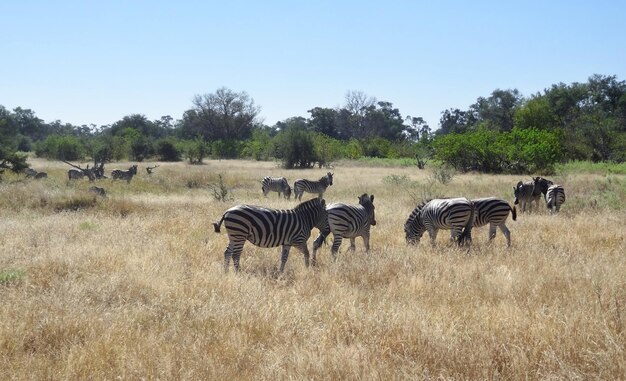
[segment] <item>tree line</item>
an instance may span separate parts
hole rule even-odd
[[[204,158],[251,158],[257,160],[281,160],[286,168],[321,166],[343,158],[356,159],[363,157],[397,158],[410,156],[420,165],[433,158],[461,171],[520,173],[549,172],[556,163],[571,160],[608,161],[623,162],[626,158],[626,83],[616,77],[595,74],[584,83],[556,84],[528,97],[522,96],[518,90],[494,90],[488,97],[480,97],[465,110],[453,108],[442,111],[438,129],[433,131],[423,117],[405,116],[390,102],[378,100],[360,91],[348,91],[343,106],[334,108],[314,107],[308,111],[309,117],[291,117],[272,126],[264,125],[259,119],[260,108],[246,92],[239,92],[223,87],[213,93],[195,96],[190,108],[177,120],[168,115],[151,121],[141,114],[128,115],[108,126],[76,126],[58,121],[46,123],[37,117],[34,111],[18,107],[11,111],[0,105],[0,167],[21,170],[26,165],[20,152],[33,152],[40,157],[64,160],[94,159],[98,161],[155,159],[163,161],[187,160],[191,163],[201,163]]]

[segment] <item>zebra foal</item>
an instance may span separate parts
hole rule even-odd
[[[279,198],[282,193],[284,198],[289,200],[291,196],[292,190],[286,178],[284,177],[263,177],[262,184],[262,191],[265,197],[270,191],[278,192]]]
[[[137,174],[137,165],[133,165],[126,171],[118,169],[114,169],[111,173],[111,176],[113,180],[120,179],[126,180],[128,184],[129,183],[130,183],[133,177],[133,176]]]
[[[560,185],[552,185],[547,189],[546,196],[546,205],[550,212],[551,213],[555,212],[558,213],[562,204],[564,203],[566,198],[564,188]]]
[[[370,226],[376,225],[374,201],[374,195],[369,196],[366,192],[358,197],[359,205],[352,205],[340,203],[334,203],[327,206],[327,223],[324,229],[320,229],[320,234],[313,243],[313,256],[312,261],[314,266],[316,263],[316,252],[329,234],[333,232],[333,242],[331,252],[334,260],[344,237],[350,239],[350,250],[354,251],[356,247],[355,242],[355,237],[362,237],[366,251],[367,253],[370,248],[369,240],[370,238]]]
[[[297,247],[304,255],[305,265],[309,267],[309,252],[307,246],[307,241],[310,237],[312,228],[322,229],[326,223],[326,205],[325,200],[316,198],[299,204],[295,208],[287,210],[281,210],[243,204],[231,208],[226,211],[219,222],[213,224],[215,232],[219,233],[222,221],[226,227],[229,243],[224,253],[224,269],[228,272],[231,256],[236,271],[240,270],[240,256],[244,245],[247,240],[257,246],[265,248],[282,246],[280,272],[282,273],[288,258],[291,246]]]
[[[511,206],[507,201],[493,197],[492,197],[471,200],[475,208],[475,218],[473,228],[480,227],[489,224],[489,241],[493,240],[496,235],[496,229],[499,227],[502,232],[505,236],[507,240],[507,246],[511,245],[510,231],[505,224],[510,212],[514,221],[516,220],[516,208]]]
[[[434,199],[425,202],[417,206],[411,213],[404,226],[406,238],[408,244],[415,244],[419,242],[425,231],[428,231],[432,245],[434,246],[438,230],[443,229],[451,230],[451,237],[460,245],[471,242],[471,231],[474,222],[475,208],[472,202],[464,198],[450,198],[448,199]]]
[[[317,181],[313,181],[305,179],[299,179],[294,182],[294,186],[293,188],[295,200],[301,200],[302,196],[304,192],[311,193],[317,193],[319,198],[321,199],[328,186],[331,186],[333,183],[333,173],[329,172]]]

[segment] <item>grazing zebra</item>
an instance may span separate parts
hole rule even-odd
[[[548,188],[546,195],[546,205],[552,214],[554,208],[555,213],[558,213],[562,204],[564,203],[566,198],[564,188],[560,185],[553,185]]]
[[[68,180],[78,180],[82,179],[85,175],[85,174],[83,171],[75,169],[69,169],[68,172]]]
[[[331,252],[334,260],[343,238],[350,238],[350,250],[355,251],[355,237],[362,237],[364,242],[366,253],[370,248],[369,242],[370,234],[370,226],[376,225],[374,201],[374,195],[370,196],[366,193],[358,197],[359,205],[351,205],[340,203],[333,203],[326,207],[328,224],[320,232],[313,245],[313,256],[312,261],[315,266],[316,260],[316,252],[328,235],[332,232],[334,237]]]
[[[114,169],[111,174],[111,176],[113,180],[118,179],[123,179],[127,181],[129,184],[135,174],[136,176],[137,170],[137,165],[133,165],[128,169],[130,170],[125,171],[117,169]]]
[[[411,213],[404,226],[407,243],[412,244],[418,243],[425,231],[429,232],[431,243],[433,246],[439,229],[447,229],[451,230],[451,236],[460,245],[471,241],[471,231],[474,221],[475,208],[472,202],[464,198],[451,198],[449,199],[434,199],[423,203],[417,206]]]
[[[299,204],[295,208],[288,210],[280,210],[242,204],[231,208],[226,211],[219,222],[213,224],[216,232],[220,232],[220,225],[224,222],[229,239],[229,243],[224,253],[224,268],[227,272],[232,257],[235,270],[239,272],[240,256],[246,240],[257,246],[265,248],[282,246],[280,272],[283,272],[292,245],[304,253],[305,266],[309,266],[309,254],[307,243],[313,227],[321,229],[326,225],[326,205],[325,200],[316,198]]]
[[[516,211],[515,206],[511,207],[507,201],[493,197],[492,197],[471,200],[475,208],[475,218],[473,228],[480,227],[489,224],[489,241],[495,238],[497,226],[505,236],[507,240],[507,246],[511,245],[510,231],[508,229],[505,224],[510,212],[512,215],[512,219],[516,221]]]
[[[284,177],[265,177],[262,181],[262,191],[265,197],[271,191],[278,192],[279,197],[282,194],[286,199],[290,199],[291,194],[292,190],[286,178]]]
[[[333,185],[333,174],[329,172],[317,181],[313,181],[305,179],[299,179],[295,181],[294,185],[293,190],[295,194],[295,200],[301,200],[302,196],[304,192],[311,193],[317,193],[319,198],[321,199],[327,187]]]

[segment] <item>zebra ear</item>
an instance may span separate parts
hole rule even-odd
[[[370,197],[370,201],[373,202],[374,201],[374,197],[373,193]]]

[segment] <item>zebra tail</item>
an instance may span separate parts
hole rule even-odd
[[[471,209],[470,216],[466,225],[463,230],[462,234],[460,235],[458,243],[460,246],[471,242],[471,231],[474,223],[475,213],[475,207],[474,202],[471,202]]]
[[[216,233],[220,233],[220,228],[223,221],[225,217],[225,213],[217,223],[213,223],[214,229],[214,230]]]
[[[516,212],[516,208],[514,205],[511,210],[512,212],[512,217],[513,221],[516,221],[517,214]]]

